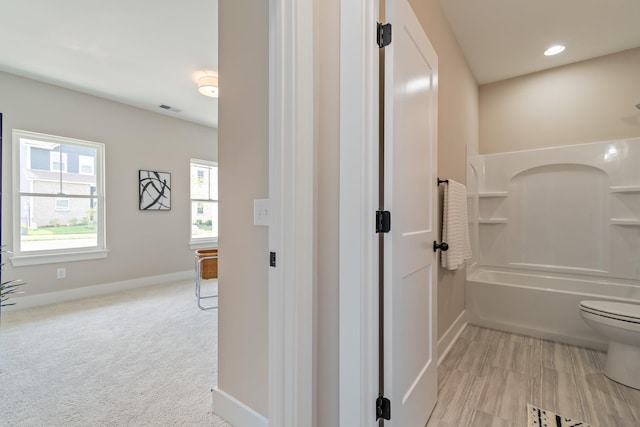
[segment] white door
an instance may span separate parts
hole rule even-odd
[[[391,231],[384,237],[384,394],[391,402],[391,418],[388,425],[400,427],[424,427],[437,400],[436,258],[432,245],[436,239],[437,174],[437,56],[407,0],[387,0],[386,21],[392,24],[392,43],[385,48],[385,179],[385,209],[391,211]]]

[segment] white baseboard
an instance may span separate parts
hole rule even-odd
[[[72,289],[25,296],[12,298],[11,302],[17,303],[15,305],[3,307],[1,311],[12,311],[68,301],[91,297],[100,296],[125,290],[154,285],[158,285],[185,280],[194,279],[194,271],[179,272],[140,278],[116,282],[83,287]]]
[[[267,418],[260,414],[243,403],[220,389],[216,387],[212,389],[213,407],[213,412],[235,427],[268,427],[269,423]]]
[[[467,311],[463,310],[458,317],[438,341],[438,365],[440,365],[468,323],[467,316]]]

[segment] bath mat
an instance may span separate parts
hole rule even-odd
[[[528,420],[528,427],[593,427],[589,424],[568,418],[554,413],[550,411],[538,408],[530,404],[527,404]]]

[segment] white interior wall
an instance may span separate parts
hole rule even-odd
[[[12,149],[11,132],[13,128],[105,143],[106,164],[106,214],[107,246],[110,251],[106,259],[20,267],[6,265],[5,278],[21,278],[28,284],[23,287],[27,296],[116,282],[193,270],[193,252],[189,247],[190,230],[189,163],[191,157],[217,161],[217,130],[51,85],[0,72],[0,110],[3,114],[3,184],[2,228],[3,244],[12,247]],[[172,206],[170,211],[144,212],[138,210],[138,169],[158,170],[172,173]],[[56,270],[60,267],[66,267],[66,279],[56,279]]]

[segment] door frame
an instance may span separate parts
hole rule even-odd
[[[270,204],[269,251],[276,253],[276,268],[269,267],[268,318],[269,392],[268,415],[270,427],[314,426],[314,312],[314,273],[315,269],[314,200],[314,101],[313,21],[314,0],[269,0],[269,192]]]
[[[270,115],[269,196],[272,222],[269,231],[269,250],[278,253],[278,266],[269,270],[269,426],[288,427],[314,424],[314,311],[314,226],[313,192],[314,168],[313,20],[314,6],[312,0],[270,0],[269,15],[270,58],[269,97]],[[378,389],[378,251],[374,220],[378,199],[378,50],[375,39],[380,0],[341,0],[340,81],[340,221],[339,256],[339,423],[344,427],[375,425],[375,399]]]
[[[339,324],[339,419],[341,427],[376,425],[375,406],[379,382],[379,365],[378,250],[378,238],[375,232],[374,216],[378,206],[378,175],[379,155],[378,151],[379,53],[375,38],[381,0],[366,0],[358,2],[341,0],[340,33],[340,161]]]

